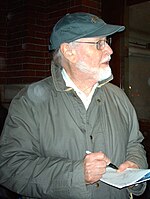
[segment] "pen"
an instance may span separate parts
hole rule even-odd
[[[119,168],[117,166],[111,163],[110,162],[108,166],[107,164],[107,166],[117,170]]]
[[[110,163],[106,166],[109,167],[110,167],[117,170],[119,168],[117,166],[111,163]],[[86,151],[86,154],[90,154],[91,152],[90,151]]]

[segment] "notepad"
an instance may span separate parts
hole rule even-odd
[[[148,180],[150,180],[150,169],[133,169],[129,168],[122,172],[116,172],[118,171],[109,167],[107,167],[106,170],[106,172],[100,180],[103,182],[115,187],[120,188],[128,187],[129,186],[140,183],[144,182]]]

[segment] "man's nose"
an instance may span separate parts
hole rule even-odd
[[[103,50],[104,51],[108,53],[106,54],[112,55],[113,53],[113,51],[110,45],[108,44],[106,44]]]

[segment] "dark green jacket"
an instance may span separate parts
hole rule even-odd
[[[109,83],[101,82],[94,95],[87,111],[84,107],[83,103],[72,89],[66,87],[61,74],[61,68],[52,65],[52,76],[33,84],[26,88],[20,91],[11,103],[0,143],[0,183],[12,190],[26,196],[25,198],[60,199],[125,199],[129,198],[129,192],[126,188],[120,190],[103,183],[99,180],[99,188],[96,184],[90,185],[85,185],[84,179],[83,160],[86,150],[94,152],[102,151],[118,166],[126,160],[133,161],[142,168],[147,168],[147,164],[145,154],[143,147],[140,143],[143,139],[143,137],[139,130],[136,114],[131,104],[123,91],[117,87]],[[135,188],[134,193],[141,194],[144,189],[142,185]]]

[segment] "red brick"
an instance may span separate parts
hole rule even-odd
[[[38,64],[26,63],[28,64],[23,64],[23,70],[29,69],[28,70],[30,69],[35,70],[43,70],[47,71],[50,70],[49,65],[42,64]]]

